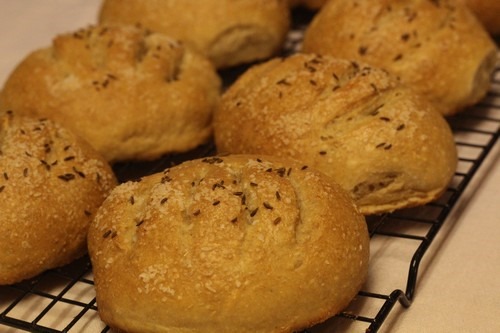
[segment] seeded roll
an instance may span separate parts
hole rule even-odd
[[[18,116],[10,111],[0,113],[0,199],[2,203],[2,211],[0,215],[0,285],[11,284],[33,277],[46,270],[64,265],[86,253],[87,245],[86,240],[88,227],[99,206],[117,183],[107,162],[85,142],[67,130],[49,120],[40,120]]]
[[[188,151],[206,142],[212,134],[211,119],[212,113],[220,95],[220,79],[209,61],[180,43],[168,37],[133,26],[103,25],[89,27],[75,32],[57,36],[50,47],[35,51],[23,59],[8,79],[0,96],[0,105],[5,109],[13,109],[20,114],[52,118],[84,138],[110,162],[129,160],[151,160],[168,153]]]
[[[116,23],[139,24],[149,29],[169,35],[181,40],[202,53],[212,61],[217,68],[225,68],[269,58],[278,52],[284,43],[290,24],[290,15],[287,0],[209,0],[197,1],[175,0],[160,1],[150,0],[128,0],[125,6],[122,0],[104,0],[99,15],[100,23]]]
[[[293,332],[324,320],[343,309],[357,293],[366,277],[369,257],[369,239],[365,221],[346,192],[325,175],[304,165],[281,158],[235,155],[192,160],[153,175],[119,185],[101,206],[89,230],[89,250],[93,268],[99,313],[103,321],[113,328],[128,332],[267,332]]]
[[[275,59],[250,69],[239,78],[223,95],[214,119],[215,143],[219,153],[260,153],[294,158],[320,170],[331,177],[351,194],[363,214],[376,214],[424,204],[437,198],[446,188],[456,168],[457,154],[451,130],[442,115],[425,99],[400,83],[397,79],[386,72],[360,63],[309,54],[297,54],[285,59]]]
[[[362,0],[358,1],[344,0],[329,1],[314,18],[305,33],[302,52],[314,53],[363,62],[387,70],[428,98],[445,115],[450,115],[476,103],[486,95],[490,85],[490,78],[495,66],[497,49],[495,44],[487,32],[470,10],[461,1],[449,0],[434,1],[430,0]]]

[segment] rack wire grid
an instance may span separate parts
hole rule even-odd
[[[309,329],[304,332],[356,332],[374,333],[378,331],[393,308],[398,302],[404,307],[409,307],[414,297],[420,264],[429,247],[448,217],[451,211],[488,155],[493,151],[499,135],[500,115],[500,64],[493,75],[491,88],[487,96],[478,104],[448,119],[454,133],[459,159],[457,170],[446,192],[436,201],[427,205],[410,209],[400,210],[390,214],[368,217],[367,222],[371,238],[371,244],[389,241],[401,242],[408,241],[412,243],[405,272],[397,274],[405,287],[391,281],[394,285],[385,288],[384,292],[377,291],[377,284],[365,286],[358,294],[345,311],[321,324]],[[88,257],[84,257],[64,267],[48,271],[32,279],[14,285],[0,286],[0,331],[16,332],[21,331],[50,333],[55,332],[111,332],[112,330],[100,321],[97,310],[91,265]],[[189,153],[166,157],[158,161],[139,163],[123,163],[115,165],[114,169],[119,179],[123,181],[159,171],[188,159],[214,154],[213,144],[209,144]],[[385,257],[383,250],[374,255],[372,254],[371,262],[375,261],[391,274],[393,263]],[[288,48],[295,48],[301,41],[300,30],[304,27],[298,26],[299,32],[292,30],[288,40]],[[239,74],[235,72],[230,80]]]

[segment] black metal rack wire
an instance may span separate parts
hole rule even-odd
[[[310,332],[361,332],[373,333],[378,331],[396,304],[400,303],[403,307],[409,307],[414,297],[421,261],[454,207],[478,170],[493,149],[498,139],[500,123],[500,64],[496,70],[490,91],[482,102],[455,116],[448,119],[454,133],[459,156],[459,166],[449,187],[439,200],[421,207],[397,211],[391,214],[369,217],[367,221],[372,241],[410,241],[414,244],[408,256],[406,276],[401,279],[407,286],[391,285],[380,293],[377,286],[368,285],[364,287],[346,310],[324,323],[305,331]],[[45,333],[66,332],[112,332],[98,317],[91,267],[88,257],[84,257],[64,267],[48,271],[35,278],[18,284],[0,287],[0,332],[13,332],[24,331]],[[185,160],[210,155],[214,152],[213,145],[209,144],[187,154],[170,156],[154,162],[117,164],[113,167],[121,181],[156,172]],[[290,47],[294,47],[301,40],[292,34],[290,40]],[[380,263],[385,260],[383,251],[373,259]]]

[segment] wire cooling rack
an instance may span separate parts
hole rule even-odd
[[[447,119],[453,129],[459,156],[459,162],[457,170],[446,192],[437,201],[421,207],[397,211],[391,214],[369,217],[367,221],[371,237],[371,246],[391,242],[411,242],[407,255],[406,271],[402,273],[393,273],[393,262],[383,255],[387,252],[379,251],[370,259],[391,275],[396,275],[403,281],[402,285],[391,280],[390,285],[382,288],[375,282],[364,287],[345,311],[325,322],[303,332],[359,332],[374,333],[378,331],[393,308],[398,302],[404,307],[409,307],[414,296],[420,263],[426,252],[457,202],[483,162],[493,149],[498,139],[500,123],[500,65],[496,70],[490,91],[481,103],[455,116]],[[107,326],[101,322],[98,315],[91,267],[88,257],[84,257],[62,268],[48,271],[33,279],[9,286],[0,286],[0,332],[17,332],[21,331],[38,332],[112,332]],[[119,179],[123,181],[159,171],[188,159],[214,154],[214,145],[209,144],[187,154],[169,156],[158,161],[141,163],[123,163],[115,165],[114,169]],[[300,32],[292,31],[289,37],[288,49],[294,48],[300,41]],[[232,72],[229,81],[239,73]]]

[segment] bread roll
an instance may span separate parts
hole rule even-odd
[[[171,38],[131,26],[109,26],[103,25],[88,28],[56,37],[51,47],[35,51],[23,59],[8,79],[0,96],[0,105],[5,109],[12,109],[21,114],[52,118],[83,137],[110,162],[129,160],[150,160],[167,153],[188,151],[207,141],[212,132],[211,121],[212,113],[220,95],[220,79],[209,61]]]
[[[328,177],[301,164],[277,158],[238,155],[208,158],[189,161],[160,173],[118,186],[101,207],[89,231],[89,249],[93,267],[99,313],[103,321],[113,328],[128,332],[267,332],[292,332],[326,319],[344,308],[357,293],[366,276],[369,256],[369,239],[365,222],[346,193]]]
[[[461,0],[466,3],[479,20],[485,27],[488,32],[493,35],[500,35],[500,1],[496,0]]]
[[[224,93],[214,119],[215,142],[219,153],[258,153],[292,157],[320,170],[330,176],[352,195],[363,214],[374,214],[388,212],[401,208],[424,204],[437,198],[446,188],[456,168],[457,158],[453,136],[447,123],[428,101],[401,84],[385,71],[354,62],[309,54],[297,54],[285,59],[274,59],[247,71]]]
[[[152,30],[164,33],[184,41],[211,59],[217,68],[224,68],[267,58],[278,52],[284,42],[290,23],[290,16],[287,0],[209,0],[197,1],[175,0],[160,1],[150,0],[128,0],[125,6],[122,0],[105,0],[100,11],[100,22],[117,23],[140,24]]]
[[[20,117],[9,111],[0,113],[0,199],[2,206],[0,217],[0,285],[11,284],[33,277],[46,270],[66,264],[86,253],[86,240],[88,227],[97,209],[117,182],[108,164],[86,143],[65,129],[50,121]]]
[[[317,10],[315,9],[319,9],[329,0],[288,0],[290,5],[293,7],[298,6],[303,6],[310,9]]]
[[[496,46],[488,34],[467,7],[457,1],[447,0],[436,1],[428,0],[362,0],[358,1],[344,0],[336,0],[327,3],[315,17],[305,33],[303,47],[304,52],[322,54],[359,61],[383,68],[396,75],[427,97],[437,106],[442,114],[450,115],[478,102],[487,92],[490,85],[490,77],[495,65],[496,57]]]

